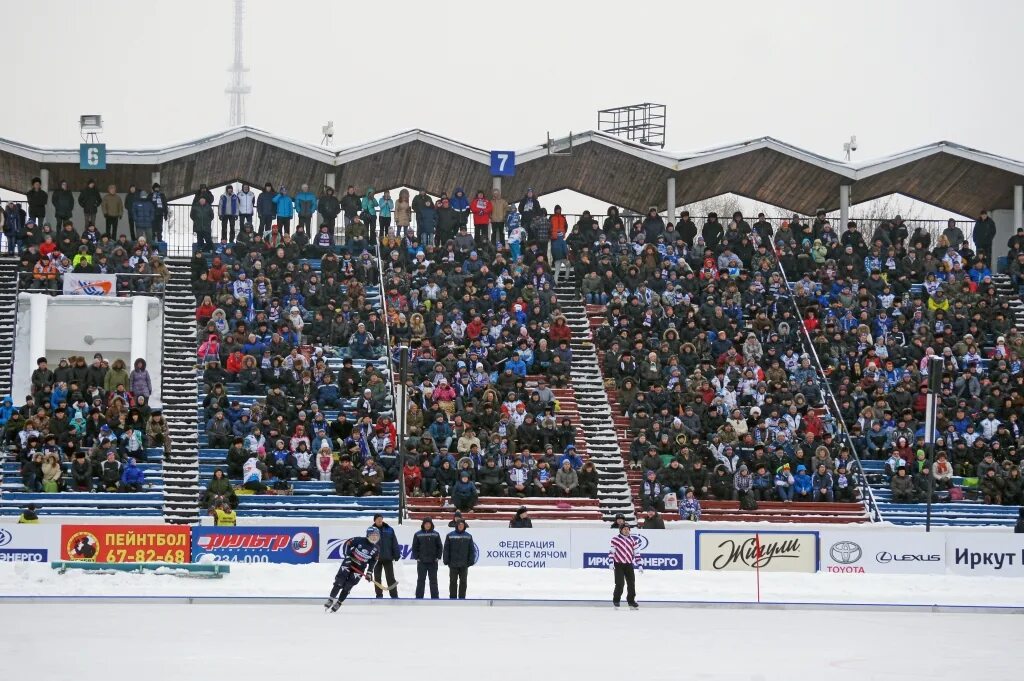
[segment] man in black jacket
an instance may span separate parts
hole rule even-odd
[[[96,186],[95,180],[91,179],[87,182],[86,188],[82,189],[79,195],[78,202],[83,209],[85,215],[86,225],[96,225],[96,214],[102,202],[102,198]]]
[[[476,550],[472,535],[467,532],[465,522],[461,517],[456,520],[455,530],[448,534],[443,544],[443,563],[449,567],[449,599],[466,599],[468,568],[476,563]]]
[[[444,548],[438,532],[434,528],[432,520],[428,518],[422,521],[420,530],[414,536],[411,549],[412,558],[417,561],[417,582],[415,596],[418,600],[424,598],[425,581],[429,576],[431,599],[438,599],[439,595],[437,579],[437,564],[442,555]]]
[[[61,181],[58,189],[54,191],[51,197],[51,201],[55,211],[55,224],[59,226],[66,221],[71,220],[74,207],[74,198],[67,181]]]
[[[40,224],[45,220],[48,195],[46,191],[42,189],[41,178],[34,177],[31,183],[31,187],[26,195],[29,210],[28,211],[29,217],[34,219]]]
[[[273,200],[275,193],[272,183],[266,182],[263,190],[257,199],[256,209],[259,221],[259,235],[262,237],[270,232],[276,213],[276,208]]]
[[[340,203],[335,195],[334,187],[327,187],[325,194],[319,197],[317,211],[321,216],[323,221],[323,225],[329,227],[333,234],[336,224],[336,220],[341,211]]]
[[[982,210],[978,219],[975,223],[973,233],[973,239],[977,253],[984,261],[987,267],[991,268],[991,258],[993,241],[996,234],[996,225],[986,210]],[[957,244],[949,244],[953,249],[958,248]]]
[[[394,572],[394,562],[400,559],[401,550],[394,530],[385,522],[382,514],[376,513],[373,518],[373,524],[381,534],[378,545],[379,553],[373,572],[376,598],[383,599],[383,590],[376,584],[381,584],[382,571],[386,576],[388,585],[396,584]],[[398,598],[397,586],[389,590],[390,598]]]

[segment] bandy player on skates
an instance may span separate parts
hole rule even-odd
[[[335,612],[339,609],[351,590],[359,581],[361,577],[372,582],[372,569],[378,558],[379,552],[378,543],[380,539],[380,532],[376,527],[372,526],[367,529],[365,537],[354,537],[345,542],[343,549],[344,555],[342,564],[336,575],[331,593],[324,605],[326,611]]]
[[[628,525],[623,524],[619,529],[619,533],[612,538],[609,556],[611,566],[614,571],[614,579],[613,604],[616,608],[620,607],[620,601],[624,584],[626,588],[627,603],[632,610],[640,609],[636,601],[634,568],[638,568],[642,572],[643,568],[640,562],[641,557],[635,541],[631,536],[631,531]]]

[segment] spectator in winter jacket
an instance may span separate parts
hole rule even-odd
[[[298,216],[298,224],[304,228],[308,235],[311,231],[312,217],[316,214],[318,203],[317,197],[309,190],[308,184],[302,184],[299,191],[296,195],[294,201],[295,210]]]
[[[897,470],[896,474],[890,482],[890,489],[892,493],[892,501],[895,503],[914,503],[917,501],[915,487],[913,479],[907,475],[907,470],[906,466],[900,466]]]
[[[219,204],[219,212],[221,227],[220,237],[222,241],[235,242],[235,230],[240,210],[240,204],[239,197],[235,194],[232,184],[225,187],[225,193],[220,197]]]
[[[577,496],[579,484],[578,475],[568,459],[564,459],[561,466],[555,476],[555,488],[557,496],[572,497]]]
[[[665,529],[665,524],[663,518],[656,508],[652,508],[646,509],[646,516],[641,526],[642,529],[649,530]]]
[[[78,204],[85,213],[85,222],[87,225],[96,223],[96,213],[103,202],[102,198],[99,194],[99,189],[96,188],[96,180],[90,179],[78,195]]]
[[[135,458],[129,458],[127,464],[121,474],[119,489],[122,492],[141,492],[145,481],[145,476],[143,471],[137,466]]]
[[[470,511],[475,505],[478,497],[478,493],[475,484],[470,480],[470,476],[468,472],[462,471],[452,490],[452,503],[459,511]]]
[[[807,469],[805,465],[799,463],[793,483],[793,501],[809,502],[813,500],[813,492],[814,488],[811,476],[807,474]]]
[[[813,499],[815,502],[824,501],[830,502],[834,501],[834,479],[824,463],[820,463],[812,479],[813,493]]]
[[[59,184],[59,188],[52,193],[51,200],[55,213],[55,225],[61,225],[67,221],[71,220],[75,203],[73,195],[69,188],[68,182],[62,180]]]
[[[295,212],[295,207],[293,198],[289,195],[285,186],[281,185],[278,190],[277,194],[273,196],[273,201],[277,223],[282,234],[290,234],[290,224]]]
[[[679,504],[679,514],[681,519],[695,522],[700,520],[701,508],[699,500],[696,497],[693,489],[688,489],[684,500]]]
[[[789,463],[784,463],[776,472],[774,480],[775,491],[778,496],[780,501],[787,502],[792,502],[793,500],[795,479],[791,472]]]
[[[642,483],[640,491],[641,501],[642,506],[645,511],[651,508],[657,509],[660,513],[664,511],[664,498],[666,491],[657,480],[657,473],[653,470],[647,470],[644,481]]]
[[[132,222],[138,231],[138,235],[149,240],[155,239],[154,230],[157,219],[157,212],[156,207],[149,195],[145,190],[141,190],[137,194],[129,210],[129,214]]]
[[[133,370],[130,374],[128,380],[129,391],[135,396],[141,395],[149,398],[152,394],[152,383],[147,367],[146,360],[139,358],[135,361]]]
[[[275,194],[271,182],[266,182],[262,191],[257,199],[256,206],[256,211],[259,221],[258,227],[261,236],[270,233],[272,224],[276,214],[276,206],[274,202]]]
[[[212,206],[207,203],[205,197],[199,199],[198,203],[191,208],[190,216],[193,222],[193,229],[197,238],[197,247],[200,251],[207,252],[211,252],[214,247],[212,239],[212,228],[214,217],[214,212]]]
[[[107,187],[107,193],[102,197],[101,204],[103,214],[104,214],[106,226],[106,235],[111,239],[116,239],[119,222],[124,213],[124,204],[117,192],[116,186],[112,184]]]
[[[48,198],[48,194],[42,187],[41,178],[35,176],[31,182],[31,186],[26,194],[26,198],[28,206],[28,216],[33,219],[38,223],[45,221]]]

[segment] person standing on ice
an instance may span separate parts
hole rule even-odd
[[[372,582],[372,569],[378,558],[379,552],[380,530],[374,526],[370,526],[366,531],[366,537],[354,537],[345,542],[343,546],[344,559],[336,575],[333,586],[328,599],[324,604],[325,610],[329,612],[335,612],[339,609],[351,590],[358,582],[361,577]]]
[[[643,571],[640,561],[640,554],[635,541],[631,536],[630,526],[625,524],[620,526],[618,534],[612,538],[609,556],[610,564],[613,569],[615,583],[612,600],[614,607],[619,608],[624,585],[626,589],[627,603],[631,609],[636,610],[640,607],[636,602],[635,579],[635,569],[638,568]]]

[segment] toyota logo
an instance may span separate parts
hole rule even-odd
[[[862,556],[862,549],[858,544],[852,541],[845,540],[834,543],[830,549],[830,557],[837,563],[847,565],[858,562]]]

